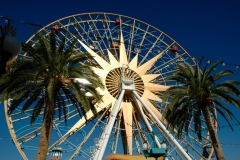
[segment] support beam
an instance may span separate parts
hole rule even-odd
[[[148,130],[151,134],[153,131],[153,130],[150,124],[147,119],[145,114],[144,113],[142,109],[139,105],[136,98],[132,92],[132,97],[135,104],[138,108],[143,118],[143,120],[148,129]],[[159,142],[158,137],[157,139],[156,135],[152,135],[155,137],[153,137],[155,140],[156,144],[158,148],[161,148],[161,144]]]
[[[192,160],[192,158],[186,153],[184,149],[176,140],[170,133],[162,123],[155,115],[151,110],[145,103],[137,93],[136,91],[133,91],[133,93],[136,97],[143,105],[146,109],[151,115],[154,119],[160,126],[162,129],[168,136],[176,146],[182,153],[185,157],[188,160]]]
[[[122,114],[122,112],[120,112],[120,115],[118,120],[117,121],[117,128],[115,132],[115,140],[116,138],[115,146],[113,152],[114,153],[116,153],[118,142],[119,136],[118,138],[119,134],[120,126]]]
[[[100,144],[100,148],[98,148],[94,156],[93,160],[98,160],[103,158],[103,155],[105,151],[108,141],[110,137],[111,132],[116,118],[118,112],[120,108],[121,104],[125,91],[126,90],[122,90],[120,95],[113,108],[112,114],[109,116],[111,116],[105,131],[103,134],[103,139],[102,139]]]
[[[77,148],[72,156],[71,156],[70,160],[74,159],[77,154],[78,154],[82,147],[86,142],[96,128],[105,116],[108,111],[110,107],[108,107],[104,112],[102,115],[95,124],[92,128],[88,134]]]

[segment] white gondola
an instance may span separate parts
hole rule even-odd
[[[141,50],[139,46],[135,46],[137,47],[134,47],[133,52],[135,54],[140,54],[141,52]]]

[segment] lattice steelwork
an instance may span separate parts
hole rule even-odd
[[[122,72],[122,65],[126,65],[130,68],[126,74],[129,79],[133,78],[137,93],[162,123],[166,123],[162,118],[162,113],[165,108],[161,103],[161,96],[168,87],[174,85],[178,85],[176,82],[166,81],[166,77],[176,72],[173,65],[181,64],[185,61],[195,65],[194,59],[176,41],[160,30],[142,21],[127,16],[117,14],[96,12],[92,13],[88,13],[72,15],[55,21],[39,30],[47,37],[52,30],[52,26],[57,25],[61,31],[57,34],[58,38],[58,45],[63,36],[67,38],[66,46],[77,38],[75,49],[82,52],[88,52],[94,56],[94,60],[82,63],[89,63],[97,65],[93,69],[100,77],[106,88],[99,91],[103,96],[103,102],[95,105],[99,116],[95,118],[91,112],[87,112],[84,116],[80,116],[75,111],[73,105],[68,103],[66,98],[67,117],[68,121],[66,126],[64,122],[64,118],[59,120],[56,115],[54,123],[49,152],[55,147],[61,147],[63,152],[63,159],[90,159],[96,150],[99,140],[101,134],[107,125],[111,116],[112,109],[119,94],[119,82]],[[147,129],[132,100],[126,93],[124,97],[114,123],[108,143],[108,148],[103,155],[112,153],[133,154],[142,154],[142,143],[147,142],[151,147],[152,143],[151,133]],[[30,119],[32,108],[23,113],[19,109],[10,115],[6,114],[7,122],[13,141],[24,159],[33,159],[32,155],[35,153],[39,139],[42,116],[40,116],[34,126],[30,126]],[[200,159],[203,146],[210,144],[206,127],[202,127],[204,138],[203,142],[198,141],[196,135],[192,133],[194,124],[190,123],[189,128],[189,135],[183,135],[183,139],[177,141],[192,159]],[[142,108],[153,129],[158,137],[160,142],[165,141],[168,143],[168,158],[177,159],[186,159],[183,155],[163,131],[146,109]],[[36,42],[34,35],[26,42],[34,46]],[[21,53],[18,57],[23,57],[28,58],[27,53]],[[178,48],[176,50],[171,50],[172,45]],[[5,110],[7,110],[7,103],[11,103],[10,99],[5,105]],[[173,134],[174,138],[177,135]]]

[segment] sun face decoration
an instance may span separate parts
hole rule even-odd
[[[149,100],[153,100],[159,102],[163,101],[153,92],[160,91],[166,91],[168,86],[151,83],[152,80],[162,75],[160,74],[147,74],[147,72],[154,64],[164,53],[164,51],[160,53],[142,65],[138,66],[138,55],[137,53],[130,63],[128,60],[123,37],[121,32],[120,35],[119,60],[117,60],[107,48],[108,57],[110,62],[107,62],[89,47],[79,40],[79,42],[85,49],[88,52],[93,56],[95,61],[100,65],[102,69],[98,68],[92,68],[94,71],[100,78],[105,86],[105,90],[99,90],[100,94],[103,95],[102,100],[103,102],[96,104],[96,109],[99,113],[101,111],[109,105],[111,105],[111,109],[112,109],[118,97],[117,96],[119,92],[119,83],[121,78],[122,72],[122,65],[128,65],[129,69],[125,76],[134,80],[135,89],[139,95],[143,100],[151,109],[158,118],[162,120],[162,115],[154,106]],[[125,93],[121,106],[125,126],[124,126],[126,133],[128,148],[132,148],[132,138],[133,130],[132,126],[133,122],[133,111],[135,111],[134,106],[130,97],[127,93]],[[90,110],[87,114],[87,119],[83,118],[78,121],[68,132],[67,134],[69,134],[73,131],[82,127],[86,121],[92,117],[93,115]],[[132,150],[129,150],[129,154],[132,155]]]

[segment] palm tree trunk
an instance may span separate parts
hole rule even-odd
[[[48,148],[50,140],[51,133],[52,129],[54,114],[54,107],[53,103],[50,102],[45,104],[50,104],[46,106],[45,109],[46,110],[44,115],[43,122],[41,128],[41,133],[39,142],[38,149],[35,160],[46,160],[47,155],[48,151]]]
[[[206,106],[202,108],[203,114],[206,121],[206,123],[209,133],[210,136],[212,141],[212,145],[216,154],[216,156],[217,160],[225,160],[225,159],[222,149],[220,142],[218,138],[218,136],[216,132],[216,130],[213,125],[209,106]]]

